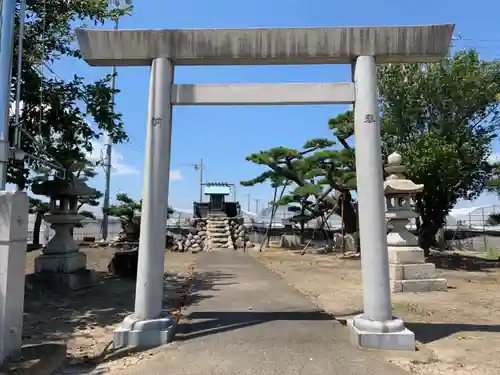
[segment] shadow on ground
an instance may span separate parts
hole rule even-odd
[[[456,323],[458,324],[446,323],[414,323],[408,322],[404,324],[408,329],[414,332],[417,340],[425,344],[442,339],[457,333],[464,332],[481,332],[500,333],[500,325],[484,325],[464,324]]]
[[[132,310],[134,302],[135,281],[113,277],[104,272],[96,272],[97,282],[93,287],[74,291],[66,290],[57,291],[34,283],[27,283],[25,293],[23,342],[37,341],[41,339],[54,341],[63,340],[71,333],[108,326],[118,323]]]
[[[43,286],[30,283],[26,283],[23,332],[23,344],[31,344],[45,342],[65,342],[70,338],[74,338],[79,346],[91,348],[95,355],[91,357],[87,355],[72,355],[80,367],[87,369],[92,368],[95,364],[112,361],[139,352],[135,349],[127,349],[110,352],[111,336],[113,328],[119,324],[123,319],[133,311],[135,296],[135,280],[109,276],[107,272],[96,272],[97,282],[95,286],[88,288],[74,291],[64,290],[56,291]],[[219,285],[228,284],[233,276],[220,272],[197,273],[194,280],[183,275],[169,273],[165,274],[164,309],[168,311],[177,310],[188,305],[198,303],[202,298],[207,298],[206,294],[199,294],[203,291],[217,290]],[[97,341],[96,336],[104,337],[104,340]],[[94,334],[100,329],[99,335]]]
[[[262,312],[242,311],[228,312],[222,311],[200,312],[193,312],[186,317],[188,321],[180,324],[178,330],[176,337],[176,341],[184,341],[243,328],[252,326],[268,322],[281,320],[294,321],[334,320],[334,318],[324,312],[316,310],[310,311],[274,312]],[[203,320],[198,322],[190,322],[190,320]]]
[[[55,374],[60,372],[66,356],[66,346],[62,344],[44,343],[45,344],[31,345],[24,345],[22,348],[20,353],[16,356],[8,358],[1,364],[0,369],[2,374],[18,375],[35,374]]]
[[[447,270],[458,270],[476,272],[488,272],[489,269],[500,268],[500,260],[492,260],[484,259],[472,256],[468,256],[459,254],[448,254],[435,252],[428,257],[427,256],[427,261],[436,265],[436,268]]]
[[[214,292],[219,291],[221,286],[226,286],[235,285],[237,282],[232,281],[235,277],[235,275],[219,271],[208,271],[206,272],[196,272],[191,284],[186,302],[186,305],[195,305],[204,299],[211,298],[213,294],[208,294],[205,292]]]

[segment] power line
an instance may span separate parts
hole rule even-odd
[[[500,43],[500,39],[480,39],[464,37],[459,34],[456,36],[452,37],[452,41],[470,41],[477,42],[496,43]]]

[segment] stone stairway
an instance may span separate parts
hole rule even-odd
[[[232,240],[230,223],[229,219],[225,216],[208,216],[207,220],[205,246],[205,250],[211,250],[219,248],[233,248],[233,240]]]

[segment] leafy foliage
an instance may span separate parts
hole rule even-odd
[[[116,199],[119,203],[112,205],[108,208],[107,213],[111,216],[118,217],[121,221],[122,228],[125,232],[134,231],[132,227],[138,226],[140,222],[140,218],[141,202],[137,202],[124,193],[120,193],[116,195]]]
[[[94,82],[86,82],[82,77],[75,75],[70,81],[63,80],[54,73],[55,63],[70,63],[72,59],[80,59],[81,55],[75,42],[74,28],[83,26],[89,21],[98,25],[109,19],[126,14],[130,9],[120,12],[107,10],[107,0],[27,0],[27,6],[23,55],[21,100],[23,105],[20,121],[23,131],[21,139],[21,149],[43,159],[57,163],[67,170],[75,169],[73,164],[88,163],[88,154],[93,150],[92,141],[98,139],[107,131],[113,142],[119,143],[127,140],[120,114],[114,112],[112,98],[119,91],[110,89],[110,74]],[[16,183],[22,187],[29,183],[27,171],[45,166],[39,162],[31,159],[22,166],[20,174],[13,166],[9,170],[8,181]],[[12,87],[14,88],[17,75],[17,65],[13,63],[12,74]],[[11,126],[10,139],[14,144],[14,132]],[[20,19],[16,16],[17,34]],[[9,120],[14,126],[14,117]],[[96,127],[90,126],[89,121],[94,123]],[[17,44],[14,53],[17,55]]]
[[[490,178],[486,183],[486,190],[491,193],[496,193],[499,197],[500,195],[500,161],[496,161],[490,164],[490,166],[491,173],[490,174]]]
[[[424,191],[418,198],[416,208],[421,217],[420,244],[425,250],[429,249],[439,228],[443,226],[447,214],[459,199],[474,199],[482,192],[491,175],[492,167],[487,160],[491,151],[491,141],[495,138],[499,114],[497,94],[500,90],[500,64],[481,61],[475,51],[464,51],[435,64],[409,64],[380,66],[378,73],[382,136],[382,149],[385,157],[395,151],[403,155],[408,177],[415,182],[424,184]],[[335,128],[334,135],[346,148],[350,148],[346,141],[354,132],[352,110],[330,120],[330,126]],[[491,189],[495,183],[490,182]]]
[[[119,218],[121,222],[122,230],[128,235],[136,239],[139,239],[140,229],[140,214],[142,206],[142,201],[136,201],[131,198],[125,193],[120,193],[115,197],[118,203],[109,207],[106,212],[111,216]],[[172,208],[168,207],[168,215],[171,215],[174,211]]]
[[[495,226],[500,225],[500,214],[492,214],[488,217],[487,224],[490,225]]]
[[[299,223],[301,227],[301,233],[303,238],[304,223],[319,217],[324,217],[326,213],[332,210],[340,213],[341,209],[336,198],[332,195],[333,191],[347,192],[355,186],[355,171],[347,165],[353,161],[353,154],[351,150],[342,150],[334,149],[335,142],[325,139],[313,139],[306,142],[301,150],[279,147],[253,154],[247,157],[247,160],[260,165],[264,165],[268,168],[262,174],[251,180],[240,182],[245,186],[250,186],[267,181],[276,187],[276,181],[287,181],[292,190],[281,197],[275,204],[280,205],[290,205],[290,210],[297,213],[290,219]],[[350,227],[351,231],[356,232],[356,218]]]
[[[491,141],[495,138],[499,119],[498,96],[500,89],[500,63],[481,61],[476,51],[461,51],[439,63],[423,65],[413,64],[381,66],[379,70],[379,86],[381,103],[383,147],[386,154],[397,150],[404,157],[408,176],[416,182],[425,184],[424,190],[417,201],[416,208],[421,217],[420,243],[424,250],[429,250],[437,232],[443,226],[447,214],[456,204],[459,199],[474,199],[483,191],[492,171],[487,159],[491,152]]]

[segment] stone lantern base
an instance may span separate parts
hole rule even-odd
[[[79,289],[91,286],[95,284],[95,273],[91,270],[86,269],[86,254],[77,251],[77,252],[57,254],[43,254],[35,258],[35,274],[32,276],[36,277],[37,281],[54,288]]]
[[[86,268],[86,254],[78,252],[79,248],[73,237],[73,228],[83,220],[84,216],[78,214],[78,198],[91,196],[96,193],[95,189],[88,187],[85,182],[77,179],[56,179],[46,181],[32,186],[32,193],[50,197],[50,206],[49,213],[44,216],[44,220],[51,225],[51,229],[55,231],[54,235],[43,250],[43,254],[35,259],[35,283],[46,284],[56,290],[62,288],[78,289],[90,286],[95,283],[95,274]]]
[[[425,257],[423,249],[411,246],[405,247],[394,247],[390,246],[388,250],[389,252],[389,266],[391,290],[393,293],[412,292],[447,291],[447,283],[446,279],[436,278],[436,272],[435,265],[431,263],[425,263]]]

